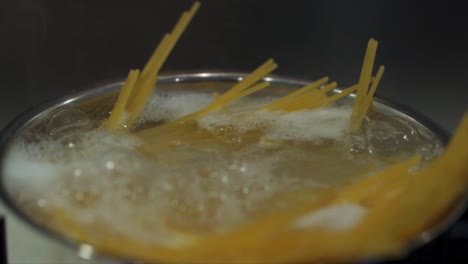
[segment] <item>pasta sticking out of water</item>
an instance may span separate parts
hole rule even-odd
[[[366,114],[372,102],[374,94],[382,76],[384,71],[384,66],[380,66],[378,72],[374,81],[370,88],[373,67],[376,55],[378,43],[376,40],[370,38],[364,59],[361,72],[359,81],[357,85],[357,92],[352,114],[351,119],[351,124],[350,131],[354,132],[359,129]]]
[[[176,126],[181,125],[188,122],[192,122],[207,115],[225,107],[231,103],[258,91],[267,87],[270,83],[266,82],[262,82],[255,84],[271,72],[278,66],[276,64],[271,58],[232,88],[222,95],[216,95],[215,100],[207,106],[195,112],[158,127],[147,129],[138,133],[140,137],[150,139],[159,136],[161,131],[167,131],[167,129]],[[178,128],[183,129],[181,126]]]
[[[317,81],[313,82],[294,92],[293,92],[286,96],[261,108],[260,110],[277,111],[281,111],[290,112],[303,110],[320,108],[349,95],[357,90],[357,85],[354,85],[341,91],[341,92],[329,96],[328,93],[337,87],[337,83],[333,82],[329,84],[325,84],[329,81],[327,76]]]
[[[356,131],[360,126],[372,102],[373,96],[383,74],[384,66],[380,67],[375,78],[372,78],[372,70],[377,48],[377,41],[370,39],[368,45],[358,84],[345,89],[338,93],[330,95],[327,94],[339,85],[335,82],[327,84],[330,78],[325,77],[306,86],[276,101],[263,107],[259,110],[292,112],[308,109],[321,108],[350,94],[357,91],[356,99],[351,118],[351,131]],[[164,62],[185,29],[200,6],[200,2],[195,2],[191,9],[182,15],[172,32],[165,35],[141,73],[137,74],[136,69],[130,72],[127,80],[121,90],[121,92],[109,119],[103,124],[111,129],[132,129],[135,123],[153,91],[158,79],[158,74]],[[213,103],[198,111],[171,123],[175,124],[193,121],[216,111],[240,99],[267,87],[269,83],[265,82],[252,86],[277,68],[277,63],[270,59],[227,92],[221,96],[214,94],[215,99]]]
[[[200,6],[200,2],[195,2],[190,10],[183,13],[171,33],[165,35],[150,58],[140,75],[134,74],[135,70],[130,71],[127,81],[122,89],[117,102],[111,113],[110,120],[104,124],[111,129],[123,128],[129,130],[144,107],[156,84],[160,70],[165,61],[182,34],[185,30]]]
[[[130,70],[129,74],[125,83],[121,89],[121,91],[112,111],[112,113],[109,118],[105,122],[105,126],[111,129],[115,130],[120,127],[124,126],[123,121],[124,117],[126,109],[128,109],[128,102],[132,95],[135,85],[140,74],[140,70]]]
[[[184,123],[190,121],[196,120],[208,114],[218,110],[231,103],[249,95],[267,87],[270,84],[267,82],[263,82],[255,85],[255,83],[259,81],[265,77],[275,69],[277,68],[277,64],[272,60],[274,59],[269,59],[263,64],[232,88],[222,95],[216,97],[213,103],[202,109],[192,114],[190,114],[174,121],[174,123]]]

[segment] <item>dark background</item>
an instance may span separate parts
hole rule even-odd
[[[170,56],[162,71],[177,71],[215,69],[219,70],[250,71],[268,58],[273,56],[280,66],[276,73],[298,78],[315,79],[327,74],[344,86],[357,82],[364,51],[369,38],[373,37],[380,41],[377,62],[388,67],[377,94],[410,106],[429,117],[448,130],[452,130],[468,106],[468,26],[467,9],[463,7],[463,1],[311,1],[229,1],[211,0],[202,2],[202,7]],[[94,84],[125,77],[130,68],[141,68],[164,33],[171,30],[182,11],[190,7],[192,1],[174,0],[170,1],[76,0],[0,0],[0,127],[27,107],[45,100],[88,88]]]

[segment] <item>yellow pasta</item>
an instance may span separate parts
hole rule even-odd
[[[130,129],[144,107],[154,88],[157,82],[160,69],[175,45],[200,7],[200,2],[195,2],[190,10],[183,13],[170,34],[166,34],[153,53],[143,70],[140,76],[136,80],[132,79],[132,88],[129,93],[126,92],[121,94],[125,97],[123,99],[119,98],[111,116],[111,121],[106,122],[110,124],[108,127],[115,130],[117,127],[116,123],[123,121],[124,123],[121,127],[128,129]],[[129,116],[124,120],[124,114],[126,114],[122,109],[119,102],[125,101],[126,109]],[[130,80],[125,81],[130,83]]]
[[[310,90],[317,89],[321,86],[325,84],[329,81],[329,80],[328,76],[323,78],[309,84],[304,87],[293,92],[284,97],[261,108],[260,110],[271,110],[280,108],[285,105],[289,103],[294,101],[296,99],[301,95],[310,91]]]
[[[360,126],[363,119],[366,113],[366,109],[363,108],[368,104],[368,100],[372,100],[372,97],[369,97],[369,85],[371,81],[373,65],[375,60],[378,42],[373,39],[369,39],[368,45],[365,56],[357,88],[357,92],[351,118],[351,125],[350,129],[352,132],[357,130]]]
[[[128,102],[134,90],[136,82],[139,76],[140,72],[139,70],[131,70],[128,75],[127,79],[125,83],[121,89],[117,102],[116,102],[109,118],[106,120],[105,125],[109,128],[114,130],[122,127],[125,122],[124,117],[126,109],[128,106]]]
[[[137,133],[139,137],[149,139],[159,136],[163,133],[168,133],[167,129],[189,122],[193,121],[218,110],[241,98],[263,89],[269,85],[268,81],[255,84],[271,72],[278,66],[276,64],[271,58],[263,64],[232,88],[223,94],[222,95],[216,94],[213,102],[207,106],[195,112],[172,121],[161,126],[147,129]],[[172,132],[171,135],[175,135]],[[181,129],[180,125],[178,128]],[[189,129],[188,133],[190,133]]]

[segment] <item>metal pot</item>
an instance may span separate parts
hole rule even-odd
[[[99,106],[101,102],[115,95],[115,91],[119,89],[123,82],[111,82],[86,91],[45,103],[26,111],[15,119],[0,132],[0,162],[3,160],[12,141],[29,128],[45,119],[52,112],[63,107],[82,105],[92,105],[90,109]],[[92,246],[80,243],[71,239],[66,236],[40,224],[25,213],[12,198],[12,194],[8,188],[4,175],[0,173],[0,195],[3,201],[12,212],[32,227],[38,230],[45,236],[50,237],[77,252],[82,258],[89,259],[99,258],[99,253],[94,251]],[[200,73],[185,73],[161,76],[158,85],[163,86],[183,86],[191,85],[198,87],[197,85],[209,83],[222,87],[236,82],[246,75],[241,73],[211,72],[204,72]],[[380,98],[376,98],[374,105],[380,112],[391,114],[410,121],[415,127],[437,138],[445,144],[448,140],[448,135],[431,121],[404,107]],[[439,235],[451,225],[461,214],[465,208],[465,200],[460,200],[458,204],[439,222],[421,234],[408,244],[408,247],[413,248],[421,247]],[[273,76],[265,79],[272,83],[272,89],[280,88],[288,91],[306,85],[306,81]],[[352,94],[345,100],[353,100]],[[374,259],[370,262],[379,262]],[[129,261],[119,259],[116,261]],[[362,262],[368,263],[368,260]]]

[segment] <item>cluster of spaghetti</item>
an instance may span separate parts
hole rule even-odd
[[[376,75],[372,77],[372,72],[377,49],[377,41],[371,39],[368,44],[360,78],[358,83],[335,94],[330,94],[337,86],[336,82],[329,83],[329,78],[325,77],[309,84],[274,102],[265,106],[261,110],[290,112],[323,107],[357,91],[356,102],[353,109],[351,130],[354,131],[358,129],[371,104],[374,93],[384,72],[384,67],[380,66]],[[158,79],[159,71],[178,40],[199,8],[200,3],[196,2],[189,11],[184,12],[171,33],[166,34],[141,72],[137,68],[130,71],[108,120],[104,123],[106,127],[116,130],[132,130],[135,122],[143,109],[154,89]],[[223,108],[240,99],[268,87],[269,83],[261,80],[277,68],[277,64],[273,60],[269,59],[232,88],[222,95],[216,94],[213,102],[201,110],[173,121],[169,125],[182,124],[196,120]],[[150,136],[149,130],[145,135]]]
[[[439,220],[464,193],[468,184],[468,152],[468,115],[466,115],[444,154],[427,166],[420,168],[421,156],[416,156],[397,163],[362,181],[319,193],[318,198],[252,220],[227,232],[220,234],[204,235],[173,232],[187,241],[186,245],[176,248],[155,244],[149,244],[113,233],[96,238],[72,219],[58,212],[54,217],[60,229],[77,239],[109,254],[147,261],[159,261],[171,263],[249,263],[336,262],[357,260],[366,257],[401,254],[408,242]],[[353,132],[359,129],[371,106],[374,94],[384,71],[381,65],[374,76],[373,69],[377,47],[377,42],[371,38],[368,45],[358,83],[337,93],[329,93],[337,87],[337,82],[329,82],[329,78],[325,77],[291,93],[257,110],[290,112],[323,107],[355,92],[355,96],[349,131]],[[133,132],[134,124],[145,105],[157,82],[159,71],[172,49],[199,7],[198,1],[190,10],[184,13],[171,33],[165,36],[142,71],[131,70],[110,116],[103,125],[109,129]],[[262,80],[278,66],[271,58],[223,94],[215,94],[213,102],[200,110],[162,125],[136,132],[137,136],[148,142],[155,138],[169,134],[173,136],[190,135],[190,125],[198,119],[215,112],[240,99],[268,87],[269,83]],[[350,229],[337,231],[318,227],[294,228],[294,224],[300,217],[327,208],[346,203],[358,204],[366,208],[367,213],[359,224]]]

